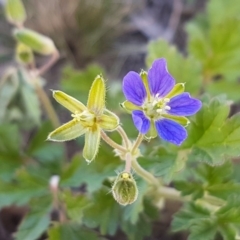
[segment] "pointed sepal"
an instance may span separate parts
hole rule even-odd
[[[127,101],[125,101],[119,105],[121,106],[121,107],[129,113],[132,113],[132,111],[137,110],[141,110],[141,107],[137,106],[131,102],[126,100]]]
[[[72,120],[56,129],[48,135],[47,141],[48,140],[59,142],[62,142],[72,140],[86,133],[87,129],[80,122],[75,119]]]
[[[55,100],[70,111],[75,114],[76,113],[80,113],[87,109],[86,106],[76,99],[72,97],[61,91],[56,90],[53,90],[52,93]]]
[[[177,83],[173,88],[165,97],[166,98],[171,98],[180,94],[184,92],[185,88],[185,84],[183,83]]]
[[[166,118],[170,119],[182,125],[182,126],[186,126],[185,127],[189,125],[190,121],[185,117],[181,116],[176,116],[168,114],[162,114],[163,117]]]
[[[83,151],[83,156],[88,163],[90,163],[95,157],[97,155],[100,144],[100,129],[98,125],[96,123],[93,127],[89,128],[85,135],[85,143]]]
[[[119,119],[117,115],[116,115],[112,112],[106,109],[105,108],[104,113],[100,118],[99,122],[98,122],[100,126],[103,130],[110,131],[112,131],[116,129],[119,125]]]
[[[105,103],[106,89],[105,82],[102,76],[98,75],[92,84],[89,94],[87,106],[89,110],[94,112],[96,115],[100,115],[102,114],[105,107]]]

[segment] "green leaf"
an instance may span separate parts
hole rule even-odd
[[[216,213],[217,220],[219,227],[219,231],[222,235],[224,239],[225,240],[234,240],[237,234],[238,230],[240,226],[240,211],[239,200],[240,196],[239,194],[237,195],[232,192],[225,205],[219,209]]]
[[[210,219],[210,211],[198,205],[193,203],[188,203],[190,204],[186,204],[177,214],[176,213],[172,222],[172,227],[173,231],[187,230],[194,225],[196,225],[201,222]]]
[[[152,230],[152,226],[153,220],[157,220],[159,217],[159,212],[156,206],[153,206],[152,201],[152,199],[145,199],[143,202],[144,211],[140,213],[136,222],[131,222],[131,219],[125,219],[125,216],[123,219],[121,223],[121,227],[124,232],[125,232],[129,240],[136,240],[134,239],[142,240],[149,236],[151,236]],[[125,210],[124,215],[127,214]],[[141,194],[141,190],[140,188],[140,192]]]
[[[221,224],[231,224],[231,223],[235,224],[239,226],[240,224],[240,204],[239,206],[240,195],[237,195],[233,192],[228,199],[226,205],[219,209],[216,213],[216,214],[218,218],[218,222]]]
[[[207,10],[209,18],[210,23],[213,25],[215,25],[228,19],[231,18],[239,16],[240,9],[240,5],[238,4],[236,4],[235,0],[227,0],[229,1],[221,0],[212,0],[208,2],[207,6]]]
[[[64,149],[63,144],[59,143],[54,143],[47,141],[46,140],[47,137],[49,133],[52,129],[52,125],[50,122],[46,122],[41,125],[41,126],[37,131],[36,133],[30,140],[27,151],[27,154],[33,157],[36,159],[42,164],[49,168],[51,168],[55,171],[60,169],[60,165],[62,161],[64,154]]]
[[[11,180],[15,172],[15,170],[23,164],[22,155],[20,148],[20,140],[19,133],[18,129],[16,125],[12,125],[2,124],[0,127],[0,175],[0,179],[7,181]]]
[[[48,171],[41,168],[37,168],[29,167],[29,169],[19,169],[16,174],[16,178],[10,182],[6,182],[4,181],[0,182],[0,199],[1,197],[0,207],[4,206],[8,206],[12,204],[19,205],[27,204],[31,199],[36,197],[40,197],[49,193],[49,184],[48,182],[51,175],[50,175]]]
[[[232,169],[232,163],[229,161],[225,161],[222,165],[212,166],[211,166],[207,164],[199,164],[195,171],[196,174],[193,175],[196,176],[201,180],[208,183],[208,185],[213,185],[225,182],[230,179],[233,172]]]
[[[199,163],[197,167],[193,168],[192,164],[188,167],[192,167],[190,171],[188,168],[185,170],[191,172],[191,175],[187,178],[181,181],[175,181],[174,184],[176,188],[180,191],[182,195],[192,195],[193,199],[201,198],[205,194],[209,194],[216,197],[223,199],[227,199],[231,193],[240,193],[240,184],[238,183],[232,182],[231,177],[232,179],[232,165],[230,161],[226,161],[223,165],[217,166],[211,166],[207,164]]]
[[[176,181],[174,184],[177,190],[181,191],[181,195],[185,196],[186,195],[192,195],[192,198],[195,199],[200,198],[202,197],[204,193],[203,184],[199,182],[190,182],[180,181]]]
[[[186,91],[195,94],[199,93],[200,88],[202,79],[201,78],[201,67],[198,61],[191,57],[186,58],[181,55],[174,46],[171,46],[165,41],[161,39],[159,40],[151,42],[148,47],[147,66],[150,67],[155,59],[159,58],[163,58],[162,57],[166,58],[168,65],[168,69],[170,73],[175,79],[178,82],[182,83],[186,83]]]
[[[122,228],[123,230],[126,234],[128,238],[126,239],[131,240],[137,240],[135,239],[141,240],[145,239],[150,236],[152,232],[152,228],[151,223],[146,216],[145,216],[141,214],[139,220],[134,224],[133,224],[129,222],[123,222],[122,224]]]
[[[74,240],[99,240],[103,238],[98,237],[97,233],[83,227],[82,227],[75,223],[67,223],[65,224],[56,224],[52,227],[50,228],[48,232],[49,236],[48,240],[67,240],[65,239]]]
[[[23,72],[19,71],[18,75],[21,80],[20,88],[20,92],[23,103],[25,110],[26,115],[25,117],[29,118],[29,120],[33,123],[31,124],[40,125],[41,111],[40,103],[37,95],[34,88],[31,85],[27,84],[26,80],[24,80],[24,77],[26,77]]]
[[[239,183],[229,182],[227,183],[221,184],[217,184],[210,186],[206,187],[207,192],[210,194],[219,198],[226,199],[232,194],[240,194],[240,185]]]
[[[219,227],[219,231],[222,236],[224,240],[236,240],[236,237],[237,233],[236,228],[232,227],[234,226],[228,225],[222,225]]]
[[[0,89],[0,110],[1,108],[0,115],[0,122],[3,122],[4,119],[6,114],[7,108],[14,96],[18,88],[19,82],[17,77],[17,73],[15,69],[8,69],[8,70],[2,78],[1,80]]]
[[[201,221],[196,225],[194,226],[190,229],[191,233],[189,236],[188,240],[214,240],[217,231],[217,227],[215,222],[211,220],[203,220],[205,221]]]
[[[147,236],[151,228],[151,219],[156,218],[157,209],[152,207],[149,202],[143,200],[143,198],[147,189],[147,185],[144,181],[140,182],[137,180],[140,195],[138,199],[132,204],[126,207],[119,205],[114,199],[110,192],[108,188],[103,188],[93,194],[93,198],[91,202],[91,205],[84,210],[84,215],[83,222],[90,228],[94,228],[99,227],[101,234],[105,235],[106,234],[113,236],[116,232],[119,226],[121,226],[128,236],[132,236],[130,239],[134,239],[133,236]],[[140,232],[138,226],[143,226],[145,221],[146,225],[146,229]]]
[[[33,240],[38,239],[41,234],[47,229],[50,223],[50,212],[52,204],[52,199],[48,196],[44,196],[44,197],[36,199],[31,203],[30,212],[25,216],[20,225],[16,234],[15,239],[18,240]]]
[[[161,146],[151,153],[150,156],[146,157],[139,158],[140,165],[142,166],[149,171],[153,172],[155,176],[160,177],[162,177],[165,183],[169,184],[176,174],[184,167],[186,158],[186,153],[183,151],[179,151],[177,154],[176,151],[170,151],[165,148]],[[146,153],[145,155],[150,155]]]
[[[64,190],[66,191],[61,192],[61,198],[65,205],[67,214],[69,218],[70,219],[75,222],[80,223],[81,223],[83,215],[83,211],[90,203],[89,199],[87,199],[87,197],[81,194],[77,194],[73,193],[69,190]]]
[[[86,163],[82,156],[78,154],[74,156],[70,164],[62,170],[60,185],[63,186],[77,187],[84,183],[87,184],[87,188],[89,192],[93,192],[101,188],[102,184],[105,179],[116,175],[114,173],[121,163],[117,158],[113,156],[113,152],[109,151],[109,147],[105,145],[102,145],[100,150],[96,158],[90,165]]]
[[[84,213],[84,223],[90,228],[94,228],[99,227],[100,231],[102,235],[108,234],[112,236],[116,233],[118,226],[121,214],[122,208],[113,198],[110,193],[110,191],[105,189],[101,189],[100,191],[96,192],[93,196],[92,205],[85,210]]]
[[[210,47],[208,41],[206,41],[206,37],[208,33],[206,28],[195,22],[190,22],[189,24],[188,22],[186,29],[189,37],[188,44],[188,50],[191,55],[192,55],[202,63],[203,67],[205,66],[204,64],[208,55],[208,54]]]
[[[203,73],[206,83],[210,82],[215,76],[224,76],[225,80],[237,82],[237,77],[239,76],[240,52],[240,37],[238,33],[240,29],[239,8],[232,0],[229,2],[213,0],[209,2],[208,9],[208,13],[204,20],[208,23],[207,27],[202,25],[196,21],[192,22],[187,25],[187,30],[189,37],[189,46],[188,48],[191,55],[192,55],[202,63],[203,69]]]
[[[222,164],[227,157],[232,156],[236,156],[240,153],[239,149],[240,141],[240,114],[235,115],[229,119],[226,119],[229,113],[229,108],[228,104],[223,102],[216,98],[208,104],[204,104],[201,110],[191,119],[191,123],[188,129],[188,138],[184,143],[181,148],[184,149],[192,149],[189,158],[198,161],[202,161],[214,165],[218,164]]]
[[[41,112],[41,108],[39,100],[35,90],[33,84],[29,78],[29,76],[24,70],[20,69],[18,72],[18,76],[20,83],[20,96],[23,107],[23,110],[25,114],[23,125],[29,128],[29,126],[35,126],[40,124]]]
[[[172,227],[174,231],[189,230],[190,234],[188,239],[193,240],[214,240],[217,232],[221,234],[225,240],[234,240],[240,225],[240,218],[239,195],[233,195],[229,197],[225,205],[221,207],[216,211],[210,211],[196,204],[191,203],[186,205],[175,215],[172,223]]]
[[[219,81],[214,81],[210,83],[206,86],[206,91],[212,95],[212,96],[216,96],[220,94],[226,94],[227,98],[234,101],[239,101],[240,99],[239,91],[240,85],[238,82],[232,82],[222,79]]]

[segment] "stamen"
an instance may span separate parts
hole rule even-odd
[[[163,111],[163,109],[157,109],[156,112],[158,113],[162,113]]]
[[[158,102],[158,100],[156,99],[152,101],[152,106],[155,106]]]
[[[153,107],[154,106],[158,103],[160,98],[160,94],[158,92],[155,96],[153,101],[152,102]]]
[[[170,99],[169,98],[165,98],[162,100],[166,103],[170,102]]]
[[[169,106],[165,106],[165,108],[164,106],[165,110],[170,110],[172,108]]]
[[[72,117],[78,121],[80,121],[80,118],[81,114],[77,111],[76,110],[74,114],[71,114],[71,118]]]

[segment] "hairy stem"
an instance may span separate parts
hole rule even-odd
[[[121,126],[117,126],[119,127],[116,129],[121,136],[123,140],[124,144],[126,147],[127,150],[129,147],[129,143],[128,136],[127,136],[125,131],[124,130]]]
[[[132,159],[132,166],[136,173],[150,184],[152,185],[159,186],[159,181],[149,172],[145,170],[145,169],[140,166],[136,159]]]
[[[122,152],[126,152],[126,149],[120,145],[118,144],[110,138],[109,138],[105,132],[103,131],[101,131],[101,136],[104,141],[113,148],[116,149],[117,149]]]
[[[144,137],[144,135],[140,133],[139,134],[134,144],[132,150],[132,152],[133,154],[140,145]]]
[[[130,173],[131,171],[132,161],[131,154],[129,153],[126,154],[125,165],[125,172],[126,172]]]

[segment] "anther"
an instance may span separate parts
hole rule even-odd
[[[170,110],[172,108],[169,106],[165,106],[165,108],[164,106],[165,110]]]
[[[80,121],[80,118],[81,114],[77,111],[76,110],[74,114],[71,114],[71,118],[72,117],[78,121]]]

